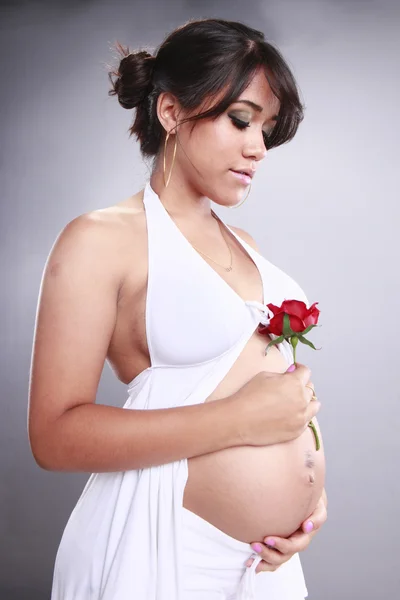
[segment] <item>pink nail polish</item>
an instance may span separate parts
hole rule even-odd
[[[259,544],[256,543],[251,545],[252,548],[255,552],[260,553],[262,550],[262,548],[260,544]]]
[[[311,532],[313,530],[314,526],[312,522],[313,521],[308,521],[306,524],[305,528],[307,533]]]
[[[274,540],[270,538],[266,538],[265,541],[266,545],[271,546],[271,547],[275,546],[275,540]]]

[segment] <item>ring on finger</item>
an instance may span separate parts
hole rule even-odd
[[[312,390],[313,394],[311,400],[316,400],[318,399],[316,395],[315,396],[315,391],[312,386],[311,386],[307,384],[304,386],[307,387]]]

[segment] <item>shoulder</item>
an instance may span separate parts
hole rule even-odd
[[[103,251],[112,249],[117,238],[117,227],[115,221],[112,219],[101,210],[95,210],[77,216],[67,223],[57,235],[53,248],[53,253],[56,252],[62,253],[68,250],[73,250],[78,253],[84,251],[89,251],[96,254]]]
[[[254,239],[249,233],[242,229],[231,225],[228,225],[234,232],[258,252],[260,252],[260,250],[257,245]]]
[[[135,240],[137,236],[141,231],[141,227],[144,216],[144,209],[140,206],[141,200],[141,193],[139,192],[134,196],[117,204],[108,206],[104,208],[95,209],[79,215],[70,221],[61,231],[57,236],[56,243],[64,243],[88,245],[94,245],[98,251],[102,249],[109,250],[116,249],[124,243],[124,240]]]
[[[141,246],[139,242],[141,228],[136,222],[138,217],[126,208],[116,205],[105,208],[94,210],[81,214],[69,221],[57,235],[47,260],[46,271],[55,274],[61,269],[85,268],[88,274],[97,275],[101,273],[120,285],[124,276],[125,264],[127,257],[131,258]]]

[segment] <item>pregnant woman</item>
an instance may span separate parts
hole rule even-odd
[[[117,70],[110,72],[111,90],[124,108],[137,110],[130,132],[138,138],[143,157],[153,159],[150,179],[141,191],[117,204],[77,216],[59,234],[46,263],[39,300],[32,363],[29,412],[29,436],[36,463],[48,470],[92,473],[65,527],[55,562],[51,600],[303,600],[307,595],[299,554],[326,519],[325,469],[323,443],[318,451],[308,422],[312,419],[321,437],[315,416],[320,409],[306,365],[293,365],[291,348],[287,341],[264,351],[274,336],[258,333],[259,323],[268,324],[271,315],[266,304],[280,305],[285,298],[309,302],[298,283],[262,256],[249,233],[228,225],[215,213],[210,203],[232,209],[249,195],[251,180],[270,150],[292,139],[303,116],[295,81],[281,54],[257,31],[239,23],[215,19],[192,20],[168,35],[154,56],[145,51],[130,52],[118,46],[122,56]],[[122,408],[95,404],[96,394],[105,359],[109,362],[119,380],[127,384],[128,399]],[[264,232],[281,224],[265,220]]]

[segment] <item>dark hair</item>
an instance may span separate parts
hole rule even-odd
[[[142,155],[146,157],[156,156],[166,133],[157,116],[157,98],[161,92],[171,92],[185,110],[192,111],[201,106],[204,101],[217,96],[226,88],[225,94],[216,104],[207,110],[185,119],[181,122],[217,117],[223,113],[240,95],[250,82],[252,77],[259,68],[263,68],[270,87],[281,104],[277,121],[272,131],[265,139],[266,147],[271,149],[289,141],[293,138],[303,117],[303,111],[294,77],[279,51],[265,39],[264,34],[241,23],[213,18],[209,19],[190,20],[168,35],[157,50],[155,56],[143,49],[132,53],[117,43],[117,48],[122,57],[118,69],[108,73],[112,86],[109,95],[117,95],[120,104],[127,109],[136,108],[136,115],[129,131],[139,141]]]

